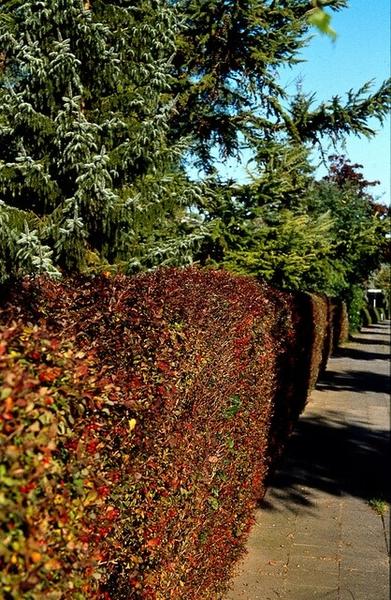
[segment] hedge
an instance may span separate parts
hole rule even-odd
[[[321,342],[326,326],[326,301],[320,297],[284,294],[249,278],[233,276],[222,271],[169,270],[129,278],[122,276],[72,280],[56,283],[42,279],[27,281],[12,294],[0,318],[1,416],[0,448],[2,453],[0,511],[3,542],[0,551],[1,583],[5,600],[73,599],[213,600],[223,594],[237,558],[242,554],[257,500],[265,493],[266,478],[315,381],[322,353]]]
[[[367,310],[368,310],[371,318],[372,323],[375,324],[380,323],[385,317],[385,312],[383,308],[379,307],[369,306]]]
[[[322,357],[319,372],[321,375],[325,372],[328,360],[336,351],[339,346],[347,341],[349,337],[349,324],[348,313],[346,305],[344,302],[336,298],[329,298],[325,296],[318,296],[321,298],[327,314],[327,320],[325,334],[322,351]]]
[[[324,346],[329,332],[328,311],[328,302],[326,298],[320,295],[299,293],[290,297],[291,313],[283,317],[292,323],[294,334],[292,338],[293,343],[289,345],[289,338],[285,343],[285,351],[280,358],[279,371],[273,403],[274,407],[269,436],[269,442],[267,451],[269,456],[269,475],[271,475],[284,448],[286,439],[292,431],[300,414],[304,409],[308,396],[316,384],[324,356]]]
[[[373,320],[370,312],[369,307],[363,307],[361,311],[361,316],[362,324],[365,328],[366,327],[370,325],[373,324]]]
[[[349,326],[348,313],[346,305],[343,301],[336,299],[332,301],[334,311],[333,316],[333,341],[332,352],[335,352],[339,346],[348,340],[349,336]]]

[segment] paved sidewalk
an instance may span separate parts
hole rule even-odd
[[[390,428],[390,398],[389,393],[390,371],[390,335],[389,322],[366,328],[329,361],[327,373],[315,391],[290,441],[286,457],[257,513],[257,520],[248,543],[248,554],[238,566],[231,591],[224,600],[390,600],[389,579],[390,515],[388,510],[381,516],[368,503],[376,499],[391,501]]]

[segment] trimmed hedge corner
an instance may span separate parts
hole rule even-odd
[[[2,311],[0,337],[1,397],[1,449],[2,455],[0,509],[3,545],[0,551],[1,581],[5,600],[81,599],[210,600],[223,594],[234,563],[242,553],[257,499],[264,494],[266,477],[306,401],[309,390],[315,383],[322,356],[322,340],[327,327],[327,300],[317,296],[284,294],[248,278],[217,271],[167,269],[131,278],[122,276],[52,282],[46,280],[26,281]]]

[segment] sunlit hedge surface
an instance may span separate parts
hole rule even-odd
[[[70,280],[57,283],[44,280],[25,281],[11,296],[1,312],[0,349],[1,385],[1,431],[0,512],[2,544],[0,548],[1,585],[5,599],[91,599],[210,600],[220,597],[248,534],[256,501],[264,494],[266,475],[305,404],[309,389],[316,381],[327,324],[327,300],[317,296],[284,294],[249,278],[233,276],[222,271],[165,270],[130,278],[123,276]]]

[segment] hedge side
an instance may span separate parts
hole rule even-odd
[[[369,307],[363,307],[361,310],[361,316],[362,326],[366,327],[372,324],[373,324],[373,322],[371,314],[368,308]]]
[[[379,307],[369,306],[368,309],[369,313],[371,317],[371,322],[374,324],[380,323],[385,317],[385,312],[383,308]]]
[[[332,349],[334,353],[339,346],[348,340],[349,334],[349,326],[348,313],[346,305],[343,301],[339,300],[332,300],[333,306],[333,344]]]
[[[326,327],[323,344],[322,353],[322,357],[319,372],[321,374],[325,372],[328,360],[336,351],[339,346],[348,340],[349,334],[349,326],[348,313],[346,305],[343,301],[335,298],[329,298],[325,296],[317,296],[321,298],[327,314]]]
[[[1,446],[2,458],[0,512],[4,541],[0,552],[1,582],[6,600],[51,598],[78,599],[212,600],[222,594],[236,559],[241,555],[252,520],[256,500],[264,494],[266,474],[305,403],[309,387],[315,382],[325,324],[324,299],[284,294],[252,280],[221,272],[190,269],[161,271],[132,278],[122,276],[55,283],[43,280],[25,282],[23,288],[16,291],[1,315],[0,351],[1,381]]]
[[[313,294],[300,293],[290,296],[291,311],[289,315],[280,314],[283,318],[291,321],[294,334],[291,339],[293,343],[289,344],[289,339],[285,342],[286,349],[279,359],[279,374],[275,391],[273,415],[270,428],[268,452],[269,456],[269,475],[271,475],[284,448],[285,443],[305,405],[308,397],[318,379],[324,355],[324,345],[329,332],[328,311],[329,304],[327,298],[322,296]]]

